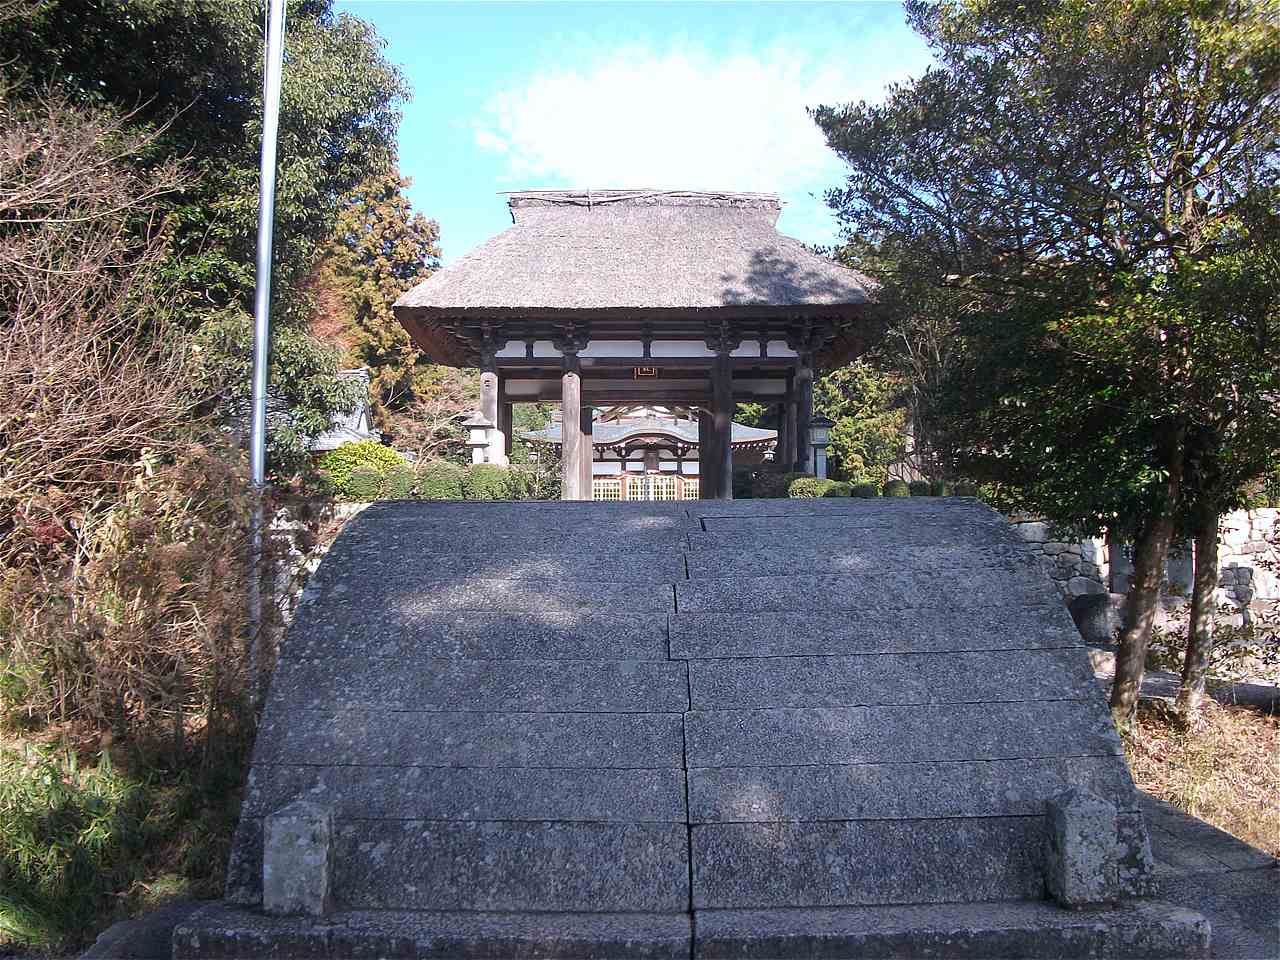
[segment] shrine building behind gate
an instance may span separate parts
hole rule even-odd
[[[431,362],[481,370],[480,413],[488,441],[482,459],[505,464],[510,454],[513,403],[549,401],[560,403],[564,500],[592,499],[594,409],[626,404],[690,408],[697,416],[700,498],[732,498],[732,418],[736,403],[756,402],[779,408],[775,463],[801,470],[809,466],[813,376],[854,359],[881,332],[872,301],[874,285],[867,277],[818,255],[774,230],[781,203],[771,194],[637,190],[602,191],[524,191],[507,195],[514,225],[410,290],[395,305],[395,314]]]

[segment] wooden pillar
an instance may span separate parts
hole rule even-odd
[[[581,443],[583,444],[583,454],[579,460],[581,499],[588,500],[593,499],[593,466],[594,458],[593,435],[593,408],[589,405],[582,405],[580,416]]]
[[[719,350],[713,365],[712,376],[712,415],[715,440],[714,450],[715,458],[711,465],[714,477],[713,497],[717,499],[732,500],[732,459],[731,430],[734,407],[732,395],[732,364],[728,350]]]
[[[483,354],[481,360],[480,391],[480,413],[490,425],[488,433],[488,444],[485,450],[485,463],[506,464],[505,441],[500,427],[499,414],[499,379],[493,354]]]
[[[584,444],[582,434],[581,380],[579,362],[576,354],[565,353],[563,361],[561,411],[562,451],[562,500],[581,500],[589,498],[590,490],[583,496],[581,459],[584,455]]]
[[[812,452],[810,445],[810,427],[812,416],[813,390],[813,380],[812,357],[807,353],[801,353],[795,377],[796,407],[796,439],[799,469],[807,473],[813,473]]]
[[[792,372],[788,377],[788,387],[786,403],[787,441],[784,462],[786,471],[796,471],[799,467],[799,449],[797,438],[798,405],[795,389],[795,376]]]
[[[712,414],[707,409],[700,409],[698,413],[698,428],[699,444],[698,451],[699,473],[699,499],[712,499],[714,495],[712,491],[712,483],[713,465],[716,461],[714,424]]]
[[[513,448],[513,404],[507,397],[505,382],[505,378],[500,377],[498,384],[498,426],[503,438],[503,450],[505,462],[509,463]]]
[[[777,437],[775,442],[773,462],[777,466],[783,469],[789,469],[788,440],[788,404],[785,399],[776,406],[776,421]]]

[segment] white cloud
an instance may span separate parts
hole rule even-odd
[[[582,67],[546,69],[495,96],[474,129],[478,146],[506,156],[506,182],[516,186],[639,187],[776,191],[805,205],[804,194],[839,184],[842,167],[804,108],[880,97],[885,85],[924,68],[917,55],[886,68],[879,61],[893,58],[892,50],[874,50],[870,35],[866,47],[830,57],[781,47],[762,52],[715,56],[695,47],[677,46],[659,52],[647,47],[623,47],[603,52]]]

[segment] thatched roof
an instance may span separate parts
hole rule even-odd
[[[781,208],[777,196],[769,194],[610,190],[597,192],[527,191],[508,195],[514,225],[402,295],[395,305],[397,317],[413,331],[444,321],[528,319],[600,319],[676,317],[699,323],[721,319],[778,317],[787,319],[860,317],[875,287],[867,277],[810,252],[799,241],[780,235],[774,227]]]

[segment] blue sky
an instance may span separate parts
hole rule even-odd
[[[415,209],[440,222],[446,263],[511,224],[500,190],[570,187],[644,187],[772,191],[785,201],[779,229],[808,243],[830,243],[835,237],[835,223],[820,195],[841,181],[841,163],[826,147],[805,107],[880,98],[886,85],[922,73],[930,59],[896,2],[795,3],[559,3],[435,2],[431,0],[338,0],[337,9],[371,21],[388,43],[387,56],[401,67],[414,91],[399,132],[400,166],[414,182],[409,194]]]

